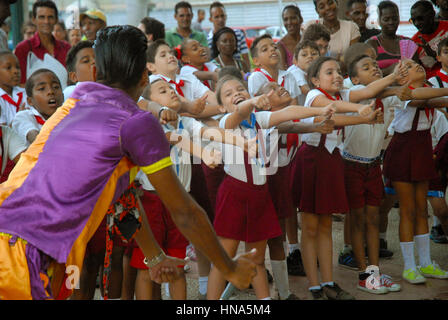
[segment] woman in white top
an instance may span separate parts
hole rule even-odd
[[[320,19],[307,22],[304,27],[305,30],[310,25],[314,23],[319,23],[327,27],[331,34],[331,39],[329,43],[329,49],[330,55],[340,60],[347,48],[354,43],[358,42],[361,35],[358,27],[354,22],[338,19],[338,5],[336,0],[313,0],[316,10]]]

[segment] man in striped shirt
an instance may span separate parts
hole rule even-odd
[[[220,29],[226,26],[226,21],[227,17],[223,3],[217,2],[213,2],[210,6],[210,16],[209,20],[213,23],[213,29],[211,29],[207,37],[208,44],[210,49],[212,48],[212,42],[214,33]],[[249,50],[247,46],[246,39],[243,31],[239,29],[234,29],[237,39],[237,51],[236,55],[241,58],[245,62],[247,66],[250,66],[249,54]]]

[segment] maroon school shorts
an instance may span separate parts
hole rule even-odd
[[[382,172],[379,161],[372,164],[363,164],[348,160],[344,160],[345,182],[347,197],[350,209],[357,209],[362,208],[367,205],[379,207],[384,195],[384,185],[382,177]]]
[[[185,258],[186,252],[186,248],[190,242],[181,234],[172,220],[169,213],[158,196],[152,192],[144,190],[144,194],[141,198],[142,204],[147,216],[149,224],[156,240],[164,252],[168,255],[182,259]],[[138,247],[133,250],[130,265],[135,268],[142,269],[147,269],[146,265],[143,263],[144,255],[140,248]]]

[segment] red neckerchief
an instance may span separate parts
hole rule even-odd
[[[8,94],[5,94],[1,96],[4,100],[13,105],[16,107],[16,112],[18,112],[23,98],[23,92],[20,92],[17,94],[18,98],[17,104]]]
[[[205,64],[203,64],[203,68],[204,69],[200,70],[196,67],[190,64],[185,64],[185,66],[190,66],[200,71],[209,71],[209,70]],[[201,82],[211,90],[210,84],[209,84],[208,80],[205,80]]]
[[[382,99],[378,98],[376,98],[375,103],[375,109],[381,109],[381,110],[384,114],[384,106],[382,102]]]
[[[338,100],[342,100],[342,98],[340,94],[338,92],[335,96],[337,97],[335,98],[329,94],[329,93],[322,89],[318,87],[316,89],[323,93],[328,99],[334,101]],[[337,129],[337,135],[339,135],[341,129]],[[343,141],[344,139],[345,131],[344,129],[343,134]]]
[[[45,124],[45,119],[44,119],[40,116],[36,115],[34,116],[38,124],[43,125]]]
[[[254,71],[255,72],[260,72],[267,78],[269,82],[276,82],[277,84],[277,81],[276,81],[269,75],[264,72],[259,68],[255,68]],[[283,77],[283,79],[280,85],[283,87],[284,87],[285,79],[285,77]]]
[[[438,75],[439,77],[442,81],[443,82],[448,83],[448,75],[447,75],[443,73],[439,70],[436,73],[437,77]]]
[[[432,122],[432,120],[430,120],[429,116],[430,112],[433,120],[434,116],[435,110],[434,108],[424,108],[426,116],[427,116],[428,121],[431,121]],[[411,86],[409,86],[409,89],[414,90],[415,88]],[[424,84],[424,87],[428,87],[428,85]]]
[[[183,97],[184,97],[184,94],[181,88],[182,87],[184,86],[184,81],[182,80],[181,79],[178,83],[173,80],[169,80],[168,82],[174,84],[175,84],[176,88],[176,90],[178,93],[179,94]]]

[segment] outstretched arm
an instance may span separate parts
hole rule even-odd
[[[218,268],[225,278],[239,288],[247,288],[252,279],[256,273],[255,264],[247,257],[251,258],[253,253],[246,254],[244,257],[238,256],[233,260],[228,256],[219,242],[212,226],[205,212],[192,198],[185,190],[180,183],[171,167],[167,167],[163,169],[148,175],[149,180],[154,187],[158,195],[170,213],[173,220],[182,234]]]

